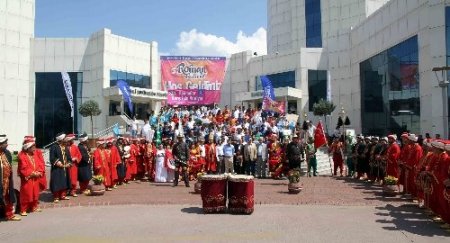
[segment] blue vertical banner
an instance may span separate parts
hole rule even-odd
[[[262,108],[263,110],[267,110],[274,111],[281,114],[285,114],[287,105],[287,100],[283,101],[276,101],[275,98],[274,89],[272,85],[271,80],[266,76],[264,75],[260,77],[263,89],[263,99]]]
[[[128,84],[123,80],[118,80],[117,82],[117,86],[122,93],[123,99],[128,105],[130,112],[133,113],[133,104],[131,98],[131,90]]]

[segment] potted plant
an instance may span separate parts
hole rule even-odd
[[[195,184],[194,185],[194,189],[195,193],[201,193],[201,180],[203,176],[203,175],[207,174],[204,172],[199,172],[197,175],[197,180]]]
[[[293,169],[295,170],[290,170],[288,174],[289,183],[288,186],[288,190],[290,194],[298,194],[302,189],[301,185],[300,184],[300,172],[301,171]]]
[[[392,176],[388,176],[384,178],[384,181],[383,192],[385,196],[394,196],[399,192],[398,187],[397,182],[398,184],[398,178]]]
[[[101,175],[97,175],[92,177],[92,180],[94,184],[89,185],[89,195],[95,196],[99,196],[104,194],[105,192],[105,187],[103,183],[104,181],[104,177]]]

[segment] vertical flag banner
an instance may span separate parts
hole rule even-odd
[[[263,100],[262,109],[264,110],[268,110],[283,114],[285,113],[286,109],[286,101],[275,101],[275,96],[273,87],[270,80],[267,76],[260,76],[263,89]]]
[[[188,105],[211,104],[220,102],[221,91],[225,73],[225,69],[226,57],[204,57],[182,56],[161,56],[161,76],[162,88],[168,92],[167,99],[167,103],[170,105]]]
[[[68,73],[66,72],[61,72],[63,84],[68,101],[71,108],[71,117],[74,117],[74,110],[73,95],[71,81]]]
[[[130,112],[133,113],[133,104],[131,98],[131,90],[128,84],[123,80],[118,80],[117,82],[117,86],[120,90],[122,93],[123,99],[128,105]]]
[[[314,145],[316,149],[317,149],[327,144],[327,140],[325,135],[324,132],[323,127],[320,121],[319,122],[314,132]]]

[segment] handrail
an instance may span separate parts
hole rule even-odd
[[[98,138],[106,134],[107,134],[112,131],[113,128],[118,126],[118,123],[115,123],[115,124],[105,129],[100,131],[93,135],[93,137]]]

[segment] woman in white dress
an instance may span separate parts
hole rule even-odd
[[[167,170],[164,165],[166,157],[165,150],[163,147],[163,146],[160,142],[156,151],[155,162],[155,182],[167,182]]]

